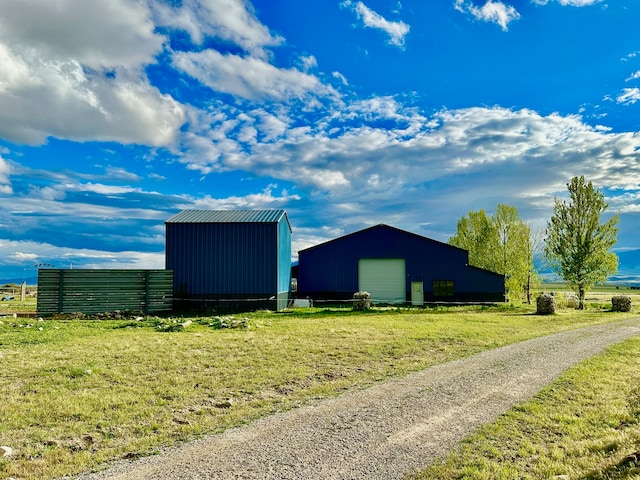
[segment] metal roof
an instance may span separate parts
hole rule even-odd
[[[284,215],[289,223],[285,210],[184,210],[165,221],[165,223],[276,223],[280,221]]]

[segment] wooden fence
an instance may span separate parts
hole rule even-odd
[[[92,314],[122,310],[138,311],[147,314],[163,312],[172,310],[173,294],[173,270],[117,270],[101,269],[97,270],[77,269],[39,269],[38,277],[37,315],[51,315],[59,313],[77,313]]]

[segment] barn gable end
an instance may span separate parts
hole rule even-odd
[[[369,286],[373,289],[372,300],[379,303],[468,302],[504,302],[504,276],[468,265],[468,251],[459,248],[386,225],[381,224],[299,251],[298,280],[298,294],[316,299],[343,300],[352,298],[353,293]]]

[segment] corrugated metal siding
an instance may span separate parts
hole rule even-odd
[[[228,224],[188,224],[167,224],[166,239],[166,268],[174,271],[174,284],[177,292],[193,295],[214,294],[248,294],[267,293],[276,294],[277,254],[277,246],[276,225],[264,223]]]
[[[412,280],[424,282],[425,301],[429,299],[433,280],[454,280],[456,293],[460,299],[471,296],[492,298],[492,301],[500,301],[500,292],[504,293],[504,278],[500,275],[467,266],[468,256],[467,251],[408,232],[384,225],[378,225],[325,243],[299,252],[299,267],[298,290],[300,295],[321,296],[338,299],[349,298],[358,288],[358,258],[406,258],[406,285],[407,299],[410,300],[410,288]]]
[[[291,230],[287,221],[280,221],[278,225],[278,240],[277,255],[278,259],[277,286],[277,290],[278,294],[290,292],[291,282]]]
[[[147,313],[158,313],[172,310],[173,288],[173,272],[165,270],[127,270],[41,269],[38,273],[38,286],[37,311],[39,315],[50,315],[58,313],[72,313],[79,312],[91,314],[121,310],[132,310]]]

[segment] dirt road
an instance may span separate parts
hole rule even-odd
[[[229,430],[154,456],[131,462],[121,462],[100,473],[78,477],[87,480],[118,479],[191,479],[262,479],[266,480],[305,479],[399,479],[409,472],[423,468],[445,453],[476,428],[492,420],[512,406],[531,397],[569,367],[598,353],[608,346],[640,333],[640,318],[626,321],[574,330],[531,340],[484,352],[468,358],[437,366],[403,378],[377,385],[371,388],[263,419],[246,426]]]

